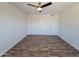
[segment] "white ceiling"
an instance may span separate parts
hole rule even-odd
[[[52,2],[53,4],[44,8],[43,9],[41,13],[38,12],[37,9],[37,8],[30,6],[27,5],[27,3],[34,4],[34,5],[38,5],[38,2],[13,2],[15,3],[11,3],[14,5],[22,11],[23,11],[27,14],[29,15],[33,14],[57,14],[62,12],[66,10],[69,10],[67,9],[73,6],[79,2]],[[46,2],[42,2],[42,4],[48,3]]]

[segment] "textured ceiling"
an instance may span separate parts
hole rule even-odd
[[[38,2],[16,2],[12,3],[12,4],[27,14],[30,15],[35,14],[33,15],[37,14],[57,14],[62,12],[75,5],[76,4],[78,3],[76,2],[52,2],[53,4],[42,9],[42,12],[40,13],[37,11],[37,8],[30,6],[27,5],[27,3],[34,4],[34,5],[38,5]],[[48,3],[46,2],[42,2],[42,4]]]

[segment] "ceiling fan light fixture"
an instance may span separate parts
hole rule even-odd
[[[36,9],[40,12],[43,10],[41,9],[43,8],[39,7]]]

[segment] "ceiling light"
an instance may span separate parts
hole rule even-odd
[[[39,7],[37,9],[40,13],[42,9],[43,8]]]

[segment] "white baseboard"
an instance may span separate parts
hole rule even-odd
[[[59,37],[70,45],[74,48],[79,51],[79,48],[72,43],[67,40],[65,40],[62,36],[58,35]]]
[[[26,37],[29,35],[27,35],[25,36],[19,40],[20,41],[14,42],[16,43],[12,45],[3,52],[1,53],[0,54],[1,57],[3,55],[8,51],[18,43]]]

